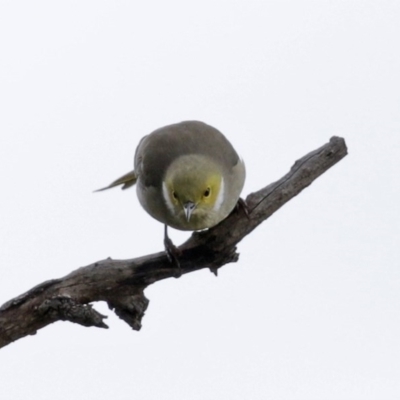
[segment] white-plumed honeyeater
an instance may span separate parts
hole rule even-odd
[[[101,190],[108,189],[121,184],[123,190],[135,184],[139,201],[143,208],[153,217],[165,225],[165,245],[170,258],[173,246],[167,235],[167,226],[182,230],[200,230],[214,226],[227,217],[236,206],[245,181],[245,166],[233,147],[223,134],[216,129],[202,122],[196,121],[185,121],[158,129],[142,138],[136,150],[134,161],[134,170],[126,174]]]

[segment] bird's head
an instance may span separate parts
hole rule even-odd
[[[186,155],[179,158],[172,163],[166,172],[163,183],[163,194],[165,202],[171,214],[171,218],[181,225],[185,226],[191,230],[198,230],[207,228],[213,225],[214,216],[218,211],[224,199],[224,182],[221,168],[214,162],[203,156],[199,155]]]

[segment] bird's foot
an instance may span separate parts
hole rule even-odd
[[[175,270],[174,273],[174,277],[178,278],[182,275],[182,271],[179,260],[179,257],[182,253],[173,243],[171,239],[168,236],[167,232],[167,228],[165,227],[164,245],[165,249],[168,259],[173,266]]]
[[[249,218],[250,220],[250,214],[248,206],[244,199],[240,198],[239,199],[236,205],[236,209],[237,211],[242,210],[245,214],[248,220]]]

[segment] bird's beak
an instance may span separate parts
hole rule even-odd
[[[191,216],[193,212],[196,207],[196,205],[192,202],[189,201],[184,204],[183,205],[184,210],[187,221],[189,221]]]

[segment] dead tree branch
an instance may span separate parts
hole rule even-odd
[[[118,260],[106,259],[76,270],[63,278],[50,280],[40,284],[23,294],[5,303],[0,309],[0,348],[27,335],[34,335],[40,329],[59,320],[74,322],[84,326],[107,327],[103,320],[107,317],[97,312],[90,303],[104,300],[114,312],[134,329],[138,331],[141,327],[141,321],[149,302],[144,295],[144,288],[160,280],[173,277],[177,270],[171,265],[164,252],[155,254],[128,260]],[[193,233],[189,240],[179,247],[182,253],[179,259],[183,275],[207,267],[216,274],[219,268],[228,263],[237,261],[236,245],[247,235],[288,201],[294,197],[347,154],[347,149],[343,138],[333,137],[330,142],[304,156],[294,164],[290,171],[279,180],[250,195],[246,199],[248,215],[240,208],[217,226],[206,231]]]

